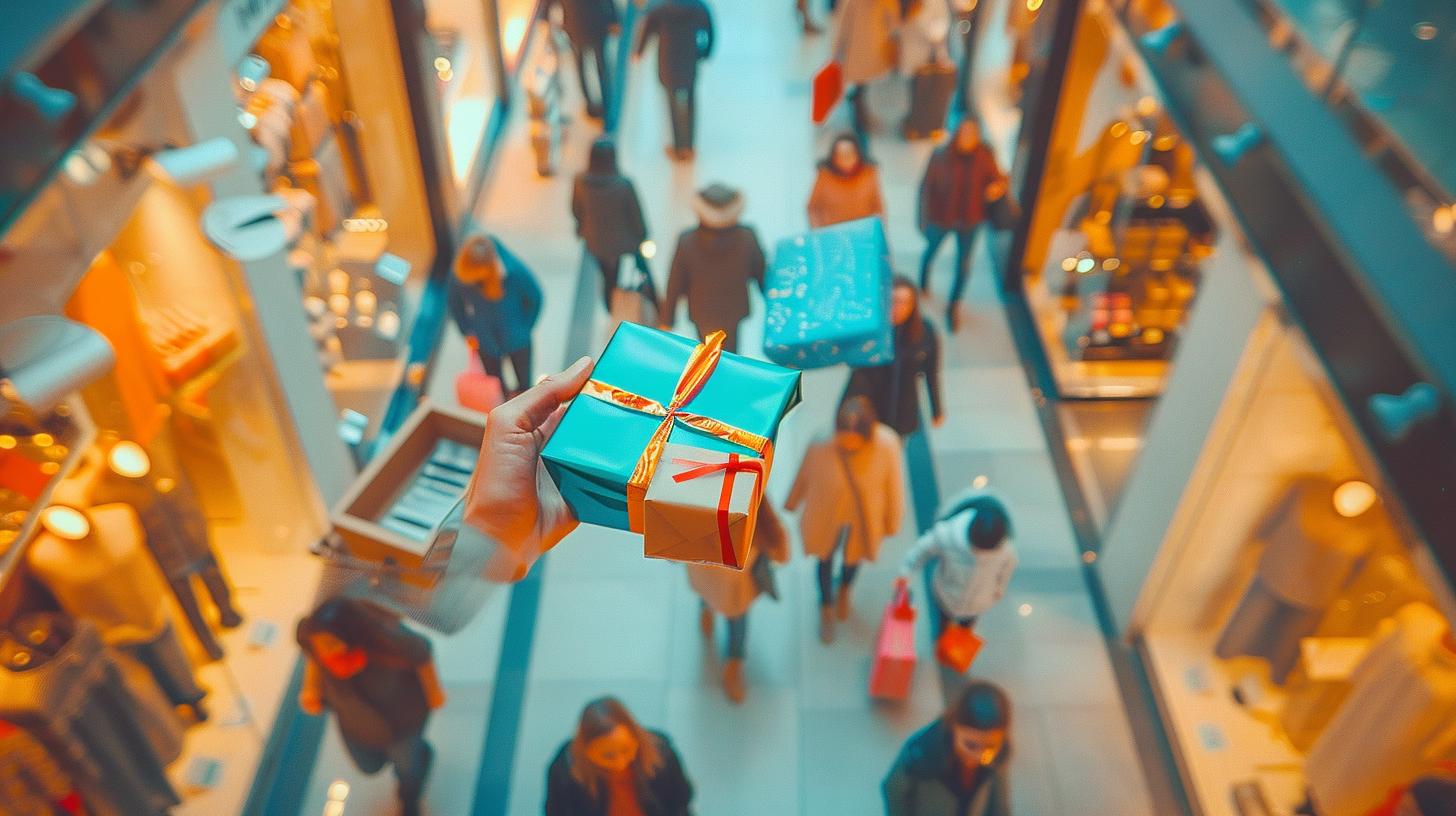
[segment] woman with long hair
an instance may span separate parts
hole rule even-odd
[[[864,395],[873,404],[880,420],[895,430],[903,439],[920,428],[919,382],[924,379],[934,424],[938,425],[944,420],[940,383],[940,343],[934,328],[921,312],[919,294],[914,282],[903,276],[896,275],[892,287],[891,320],[894,326],[894,357],[889,363],[855,370],[848,383],[845,396]]]
[[[459,330],[478,356],[485,372],[501,381],[504,391],[503,362],[509,359],[515,378],[515,386],[505,392],[512,396],[531,386],[532,331],[541,310],[542,293],[535,279],[523,263],[497,240],[485,234],[476,234],[467,239],[456,258],[448,295],[449,311]]]
[[[602,697],[588,703],[582,711],[575,734],[558,751],[547,772],[546,816],[611,816],[638,814],[645,816],[688,816],[693,790],[675,750],[666,735],[643,728],[620,701],[613,697]]]
[[[623,256],[631,256],[643,278],[641,292],[656,306],[656,291],[642,247],[647,238],[647,230],[639,199],[632,182],[619,171],[615,146],[610,139],[603,138],[595,141],[591,149],[587,170],[575,177],[570,208],[577,223],[577,233],[584,241],[587,251],[597,262],[603,278],[603,296],[607,311],[611,310],[612,293],[617,287],[620,263]]]
[[[941,717],[908,739],[882,785],[887,816],[1009,816],[1011,811],[1008,773],[1010,753],[1011,702],[1003,690],[988,681],[969,682]]]
[[[873,216],[884,218],[885,210],[877,167],[865,156],[860,140],[852,134],[845,133],[835,138],[825,159],[821,162],[807,207],[810,226],[816,228]]]
[[[398,781],[398,795],[404,815],[417,814],[434,751],[422,736],[431,711],[445,703],[427,639],[405,628],[398,615],[368,600],[338,597],[327,600],[297,625],[296,637],[306,659],[299,701],[300,709],[315,716],[327,708],[333,712],[343,740],[357,767],[366,774],[375,774],[387,763],[392,765]]]

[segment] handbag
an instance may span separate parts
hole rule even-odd
[[[936,643],[936,658],[943,665],[959,673],[965,673],[973,662],[983,644],[983,640],[969,627],[949,622],[944,628]]]
[[[814,124],[822,124],[844,95],[844,85],[842,67],[837,61],[830,61],[815,74],[812,83],[812,102],[811,119]]]
[[[1023,215],[1022,207],[1008,191],[999,198],[987,202],[987,213],[988,219],[994,228],[1000,230],[1012,230],[1021,222]]]
[[[656,308],[651,300],[645,294],[643,290],[646,284],[645,278],[640,271],[634,270],[634,282],[617,288],[612,292],[610,316],[613,329],[622,322],[631,322],[646,326],[657,326]]]

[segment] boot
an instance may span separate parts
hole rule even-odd
[[[712,637],[714,630],[714,616],[711,610],[706,607],[701,607],[699,617],[699,628],[703,637],[708,638]]]
[[[850,612],[850,591],[849,587],[841,587],[836,599],[835,612],[836,617],[841,621],[847,620]]]
[[[743,662],[741,658],[729,658],[724,665],[722,682],[725,695],[731,702],[738,704],[742,702],[746,693],[743,671]]]
[[[824,605],[819,608],[820,612],[819,631],[819,638],[822,643],[827,645],[832,643],[834,639],[834,621],[830,606]]]

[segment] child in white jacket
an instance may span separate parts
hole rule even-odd
[[[1012,543],[1009,518],[1001,502],[989,493],[972,490],[948,504],[950,510],[918,539],[902,561],[901,576],[906,579],[931,561],[935,561],[930,581],[941,630],[950,619],[962,626],[971,627],[977,618],[1001,600],[1017,564],[1017,555]]]

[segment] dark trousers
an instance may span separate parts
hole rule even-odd
[[[821,606],[829,606],[834,599],[833,563],[837,555],[842,559],[839,580],[839,591],[846,591],[851,585],[859,569],[859,564],[851,564],[843,560],[844,550],[844,545],[847,535],[841,534],[839,542],[827,558],[819,559],[817,567],[817,575]]]
[[[573,43],[576,59],[577,71],[588,115],[599,119],[604,115],[606,103],[610,95],[609,87],[610,83],[605,56],[605,40],[587,46]],[[587,73],[588,58],[595,68],[597,88],[594,95]]]
[[[743,615],[725,618],[727,625],[727,636],[724,653],[726,658],[742,660],[746,653],[747,623],[747,612]],[[702,611],[712,614],[711,608],[705,603],[701,603]]]
[[[347,749],[358,768],[365,773],[371,775],[378,772],[386,762],[390,764],[398,781],[398,797],[401,802],[412,808],[421,797],[433,757],[433,749],[424,739],[421,732],[401,739],[382,749],[358,744],[345,737],[344,741]]]
[[[612,292],[618,288],[619,270],[622,256],[594,256],[603,278],[603,298],[607,311],[611,311]],[[655,287],[646,258],[638,250],[630,253],[642,278],[641,291],[655,307],[659,303]]]
[[[176,631],[168,622],[156,637],[148,641],[121,645],[120,649],[146,668],[170,704],[191,706],[199,719],[205,719],[206,715],[200,704],[206,693],[197,683]]]
[[[509,393],[518,393],[532,386],[532,348],[529,346],[509,353],[505,358],[510,361],[514,376],[515,386]],[[482,350],[478,354],[484,370],[487,374],[501,381],[503,392],[505,389],[503,357],[489,354]]]
[[[956,264],[954,280],[947,302],[948,307],[954,307],[961,299],[969,276],[971,259],[979,226],[962,229],[947,229],[928,224],[925,229],[926,245],[922,258],[920,274],[920,285],[923,291],[929,288],[930,270],[936,255],[947,237],[954,234],[956,241]]]
[[[674,149],[678,151],[692,150],[694,143],[695,115],[695,86],[688,86],[683,88],[665,88],[667,97]]]
[[[223,657],[223,650],[203,614],[192,579],[193,574],[198,576],[220,613],[220,623],[228,629],[241,623],[241,616],[233,607],[231,601],[231,590],[214,557],[210,554],[189,568],[168,577],[169,584],[189,625],[209,656],[214,660]]]

